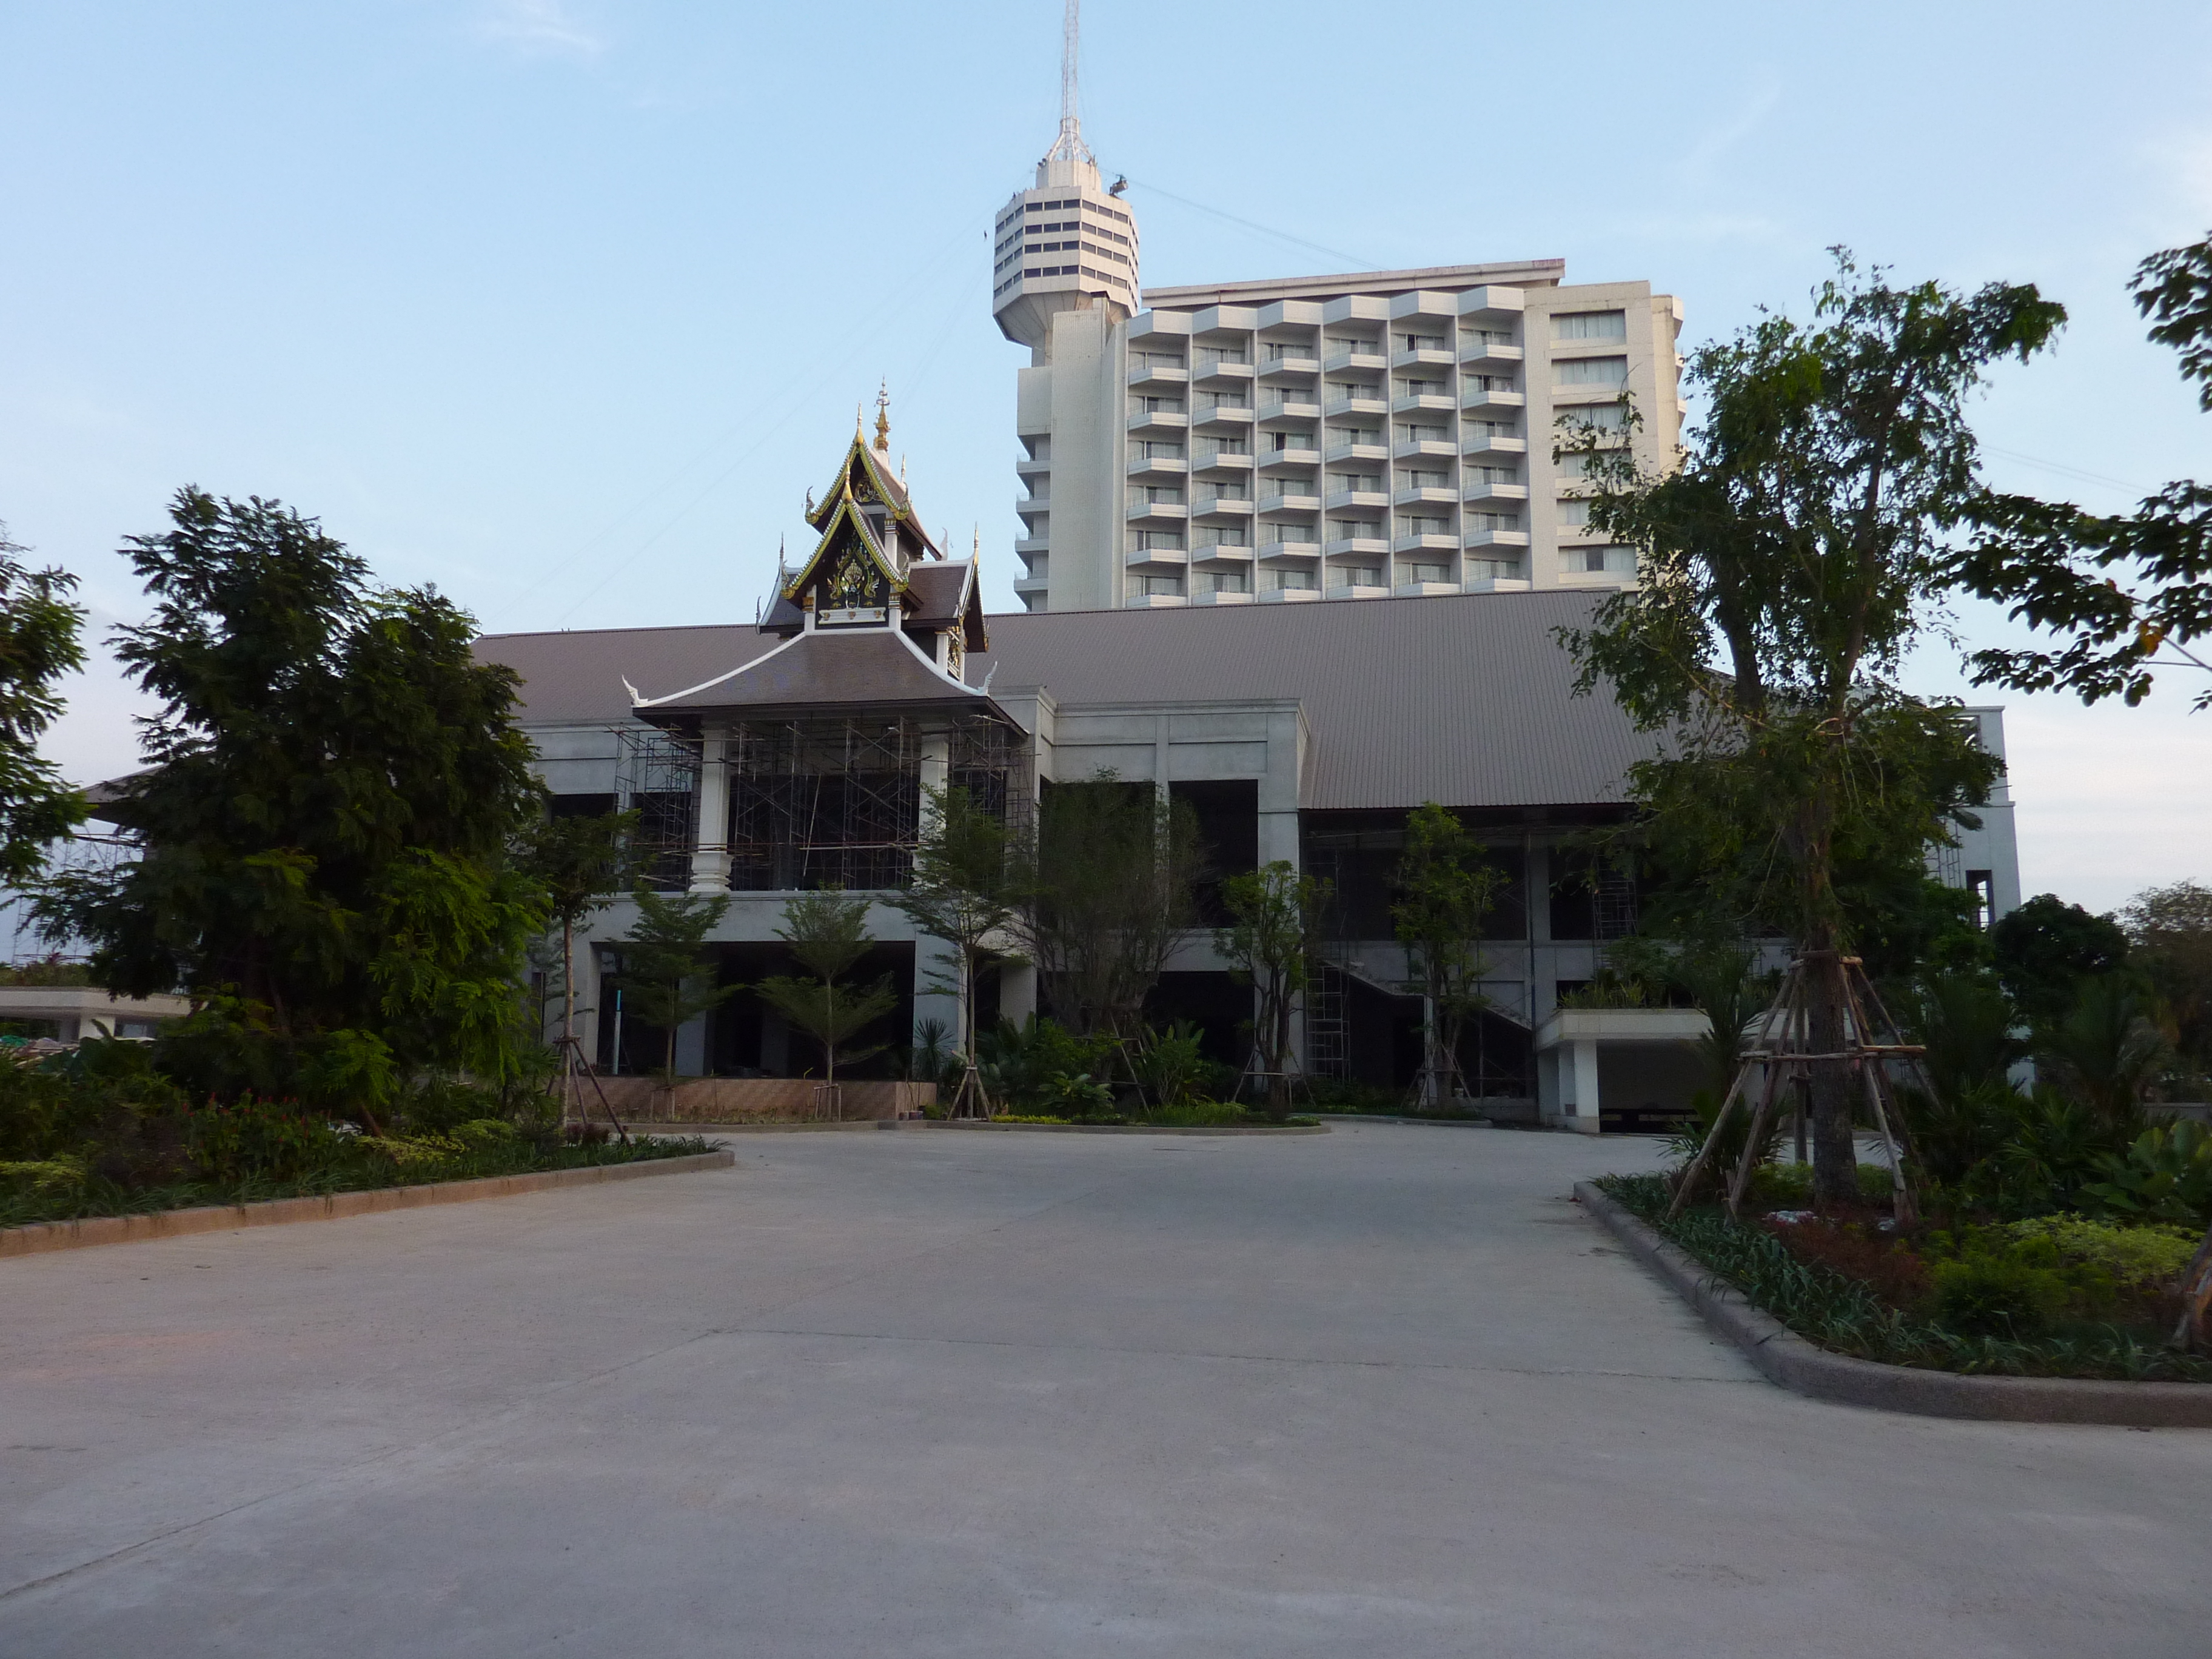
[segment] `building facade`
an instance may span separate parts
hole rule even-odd
[[[1633,881],[1592,867],[1587,832],[1626,816],[1626,775],[1653,746],[1607,698],[1573,696],[1573,668],[1553,632],[1586,619],[1594,597],[1566,588],[1427,595],[1391,605],[1139,608],[983,616],[973,561],[945,558],[876,449],[857,436],[809,518],[819,541],[756,623],[490,636],[477,649],[520,676],[523,721],[558,811],[638,811],[651,884],[728,902],[712,938],[719,976],[733,988],[792,969],[776,932],[793,894],[829,885],[886,896],[908,880],[931,788],[956,782],[993,811],[1018,817],[1050,786],[1110,774],[1190,807],[1217,878],[1279,860],[1329,880],[1334,895],[1319,976],[1299,1011],[1299,1041],[1308,1072],[1401,1090],[1419,1067],[1424,1008],[1390,922],[1391,881],[1409,811],[1426,801],[1450,807],[1480,837],[1506,883],[1486,929],[1483,1012],[1471,1024],[1459,1063],[1486,1109],[1594,1131],[1607,1115],[1678,1106],[1693,1079],[1679,1037],[1557,1019],[1562,997],[1595,976],[1606,943],[1636,926]],[[744,989],[678,1034],[678,1070],[696,1075],[800,1077],[817,1060],[771,1008]],[[1252,1002],[1203,927],[1184,936],[1147,1009],[1148,1018],[1194,1021],[1218,1060],[1243,1060]],[[891,1028],[957,1027],[946,948],[883,901],[869,912],[875,948],[860,975],[891,977],[903,1000]],[[643,1071],[663,1050],[601,981],[636,915],[619,896],[592,921],[578,969],[586,1046],[610,1071]],[[2008,801],[1991,806],[1944,878],[1961,886],[1984,872],[1996,912],[2018,902]],[[982,987],[981,1017],[1020,1019],[1040,1007],[1036,975],[1011,952]],[[1998,711],[1974,711],[1984,742],[2002,745]]]
[[[1109,301],[1056,314],[1018,379],[1023,574],[1014,585],[1030,610],[1096,609],[1415,596],[1524,588],[1615,587],[1635,580],[1635,557],[1584,524],[1576,456],[1556,464],[1553,446],[1577,422],[1596,428],[1651,469],[1670,461],[1679,436],[1678,302],[1642,283],[1566,284],[1559,260],[1145,290],[1145,310],[1121,321]]]

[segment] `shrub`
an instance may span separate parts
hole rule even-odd
[[[1930,1275],[1937,1323],[1960,1334],[2023,1340],[2039,1334],[2066,1299],[2066,1286],[2056,1272],[2008,1256],[1984,1255],[1936,1265]]]
[[[2100,1179],[2083,1185],[2082,1198],[2102,1212],[2134,1219],[2202,1226],[2212,1221],[2212,1128],[2196,1121],[2185,1121],[2149,1129],[2138,1137],[2123,1156],[2107,1155],[2100,1159]]]
[[[292,1181],[335,1158],[344,1144],[325,1120],[304,1114],[294,1102],[261,1102],[249,1095],[233,1103],[213,1103],[191,1110],[185,1116],[185,1142],[193,1166],[205,1178],[225,1185],[252,1180]]]
[[[2185,1228],[2161,1224],[2118,1225],[2075,1216],[2051,1216],[2015,1222],[2002,1230],[2012,1240],[2047,1239],[2066,1266],[2102,1272],[2121,1290],[2162,1290],[2171,1285],[2188,1266],[2202,1242],[2199,1234]]]

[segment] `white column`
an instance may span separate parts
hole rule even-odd
[[[1572,1127],[1579,1133],[1592,1134],[1599,1133],[1601,1108],[1597,1043],[1589,1040],[1577,1040],[1571,1044],[1573,1082]]]
[[[933,830],[933,816],[931,800],[932,793],[941,791],[949,784],[949,735],[939,732],[927,734],[922,738],[919,766],[920,797],[919,834],[926,840]]]
[[[1003,963],[998,969],[1000,976],[1000,1011],[1001,1017],[1017,1025],[1024,1024],[1036,1012],[1037,999],[1037,975],[1034,963]]]
[[[691,866],[690,893],[696,895],[720,895],[730,891],[727,836],[730,808],[727,773],[725,763],[726,732],[721,726],[708,726],[702,731],[697,830]]]

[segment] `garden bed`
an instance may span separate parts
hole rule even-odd
[[[230,1182],[185,1181],[130,1189],[96,1181],[70,1187],[30,1188],[0,1199],[0,1239],[27,1232],[31,1228],[206,1209],[228,1213],[273,1202],[325,1200],[368,1192],[425,1189],[457,1183],[580,1172],[615,1166],[710,1156],[716,1150],[702,1139],[686,1137],[540,1146],[518,1139],[455,1143],[448,1155],[401,1162],[374,1154],[359,1155],[284,1180],[254,1176]]]
[[[900,1127],[960,1130],[1147,1135],[1220,1136],[1250,1135],[1311,1135],[1328,1133],[1328,1126],[1310,1119],[1292,1119],[1285,1122],[1191,1124],[1152,1123],[1141,1121],[1079,1121],[1033,1118],[997,1118],[987,1120],[942,1120],[906,1121]]]
[[[2147,1333],[2078,1325],[2032,1340],[1962,1335],[1893,1306],[1864,1281],[1799,1259],[1764,1228],[1730,1221],[1716,1208],[1697,1208],[1668,1222],[1664,1185],[1657,1176],[1616,1176],[1577,1186],[1577,1197],[1773,1381],[1817,1397],[1929,1414],[2006,1420],[2212,1425],[2212,1363],[2166,1349]]]

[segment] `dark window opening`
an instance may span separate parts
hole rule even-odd
[[[1978,929],[1988,930],[1995,921],[1993,872],[1987,870],[1970,870],[1966,872],[1966,887],[1972,899],[1974,924]]]
[[[1259,864],[1257,781],[1249,780],[1171,782],[1169,788],[1171,803],[1188,806],[1194,817],[1205,872],[1197,891],[1199,918],[1203,926],[1226,927],[1231,919],[1220,896],[1223,879],[1256,870]]]

